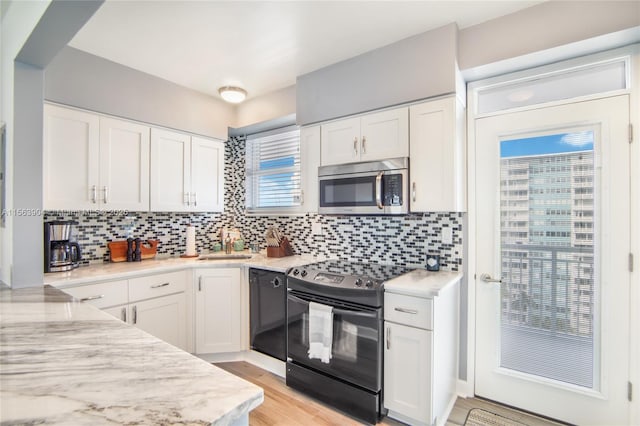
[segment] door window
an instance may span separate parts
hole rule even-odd
[[[502,272],[500,348],[500,363],[502,367],[597,390],[598,364],[594,362],[596,344],[594,340],[598,319],[595,295],[598,281],[595,272],[594,232],[598,216],[594,210],[594,197],[596,193],[594,167],[594,130],[562,132],[523,138],[500,140],[500,232]]]

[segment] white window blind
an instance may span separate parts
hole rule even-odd
[[[246,207],[249,212],[272,211],[291,211],[300,205],[300,132],[298,126],[294,128],[289,127],[279,131],[274,131],[267,134],[251,136],[246,140]]]
[[[597,189],[594,170],[594,131],[568,131],[564,133],[501,141],[501,247],[502,251],[501,324],[501,367],[592,389],[599,389],[599,376],[596,349],[596,332],[599,321],[597,307],[598,281],[595,269],[597,262],[595,249],[597,221],[594,193]]]

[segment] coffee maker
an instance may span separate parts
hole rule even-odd
[[[68,271],[79,266],[81,258],[80,248],[77,242],[71,242],[70,240],[73,227],[76,223],[72,221],[52,221],[44,223],[44,272],[55,272]]]

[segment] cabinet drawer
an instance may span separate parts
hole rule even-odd
[[[384,316],[385,320],[420,328],[431,330],[433,329],[433,299],[425,299],[390,293],[385,293],[384,298]]]
[[[180,271],[176,272],[129,279],[129,303],[137,301],[185,291],[186,289],[186,271]]]
[[[81,286],[63,289],[63,291],[71,295],[80,301],[88,303],[102,309],[103,308],[119,305],[127,303],[128,297],[127,280],[115,281]]]

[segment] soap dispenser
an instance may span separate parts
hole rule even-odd
[[[232,240],[229,233],[228,232],[227,236],[224,241],[225,243],[225,253],[227,254],[231,254],[232,252]]]

